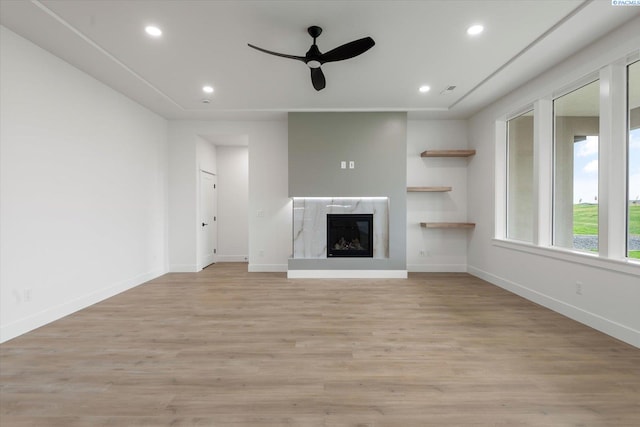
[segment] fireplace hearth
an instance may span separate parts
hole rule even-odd
[[[373,214],[327,214],[327,258],[346,257],[373,257]]]

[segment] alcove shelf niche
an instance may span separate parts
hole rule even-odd
[[[452,187],[448,186],[418,186],[416,187],[407,187],[407,192],[448,192],[452,191]]]
[[[462,150],[426,150],[421,153],[421,157],[468,157],[472,156],[476,154],[476,150],[472,149],[464,149]]]
[[[475,223],[461,222],[420,222],[421,227],[429,229],[471,229],[475,228]]]

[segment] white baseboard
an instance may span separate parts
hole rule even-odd
[[[68,302],[44,310],[0,327],[0,343],[7,341],[78,311],[137,286],[162,275],[167,272],[163,270],[157,270],[138,275],[132,278],[121,281]]]
[[[468,270],[469,274],[473,275],[502,288],[577,321],[636,347],[640,348],[640,331],[634,329],[607,319],[603,317],[536,291],[469,265]]]
[[[216,262],[224,263],[229,262],[248,262],[248,256],[246,255],[217,255],[217,259]]]
[[[467,264],[431,264],[433,265],[425,264],[408,264],[406,269],[410,272],[467,272]]]
[[[352,278],[362,279],[371,278],[390,278],[407,279],[407,270],[288,270],[287,277],[291,279],[309,279]]]
[[[248,263],[248,272],[287,272],[288,266],[287,264],[262,264]]]
[[[193,264],[171,264],[169,268],[169,272],[173,273],[192,272],[198,272],[202,269],[198,269],[198,266]]]

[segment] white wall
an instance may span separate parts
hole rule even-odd
[[[8,30],[0,26],[0,103],[1,190],[0,195],[0,341],[7,340],[160,275],[166,271],[167,133],[166,121],[61,60]]]
[[[475,160],[472,158],[423,158],[419,156],[424,150],[451,149],[467,149],[467,122],[463,120],[409,120],[407,126],[407,186],[452,186],[452,192],[436,193],[407,193],[407,270],[415,272],[429,272],[436,271],[465,272],[467,267],[467,237],[474,230],[456,229],[425,229],[420,226],[420,222],[432,221],[437,222],[467,222],[467,165]]]
[[[217,146],[211,142],[206,140],[200,136],[196,136],[196,153],[198,168],[198,170],[205,171],[211,174],[217,175],[218,163]]]
[[[197,163],[196,158],[196,135],[247,135],[249,147],[249,271],[287,271],[287,261],[291,254],[291,201],[288,196],[288,157],[287,120],[260,121],[173,121],[169,123],[169,164],[170,176],[169,213],[170,231],[169,246],[171,271],[197,271],[196,242],[197,205],[196,190]]]
[[[181,129],[172,126],[170,121],[168,132],[169,145],[168,149],[169,191],[168,195],[169,265],[169,272],[197,272],[197,231],[196,226],[198,219],[197,203],[198,191],[197,134],[181,133]]]
[[[217,146],[218,160],[218,262],[248,262],[249,246],[249,151],[247,146]]]
[[[621,262],[610,261],[522,244],[506,243],[493,240],[495,233],[494,219],[496,214],[495,178],[496,156],[496,140],[496,120],[503,120],[506,115],[515,112],[538,98],[550,97],[553,92],[613,61],[620,59],[640,45],[640,17],[550,70],[477,114],[470,120],[469,129],[470,147],[476,149],[477,153],[468,170],[469,219],[477,223],[475,231],[471,234],[468,254],[469,272],[482,278],[636,346],[640,347],[640,266]],[[576,294],[576,281],[582,282],[582,295]]]

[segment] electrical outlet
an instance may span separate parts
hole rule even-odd
[[[350,169],[354,169],[355,167],[355,161],[351,160],[350,162],[349,160],[349,167]]]
[[[421,257],[425,257],[426,255],[426,254],[424,250],[420,250],[419,253],[419,254]]]
[[[23,292],[24,301],[26,302],[30,302],[32,298],[32,290],[30,289],[25,289]]]
[[[341,161],[341,169],[346,169],[346,161]]]
[[[582,290],[583,283],[579,281],[577,281],[576,284],[576,289],[575,291],[577,295],[582,295],[583,289]]]

